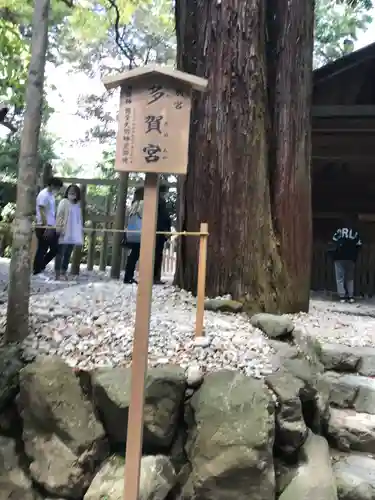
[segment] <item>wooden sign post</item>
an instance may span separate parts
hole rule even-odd
[[[121,172],[145,172],[144,204],[142,224],[138,287],[131,373],[131,396],[127,432],[124,493],[124,500],[138,500],[139,494],[140,468],[142,453],[145,380],[147,372],[149,328],[151,308],[154,259],[156,232],[159,174],[186,174],[187,170],[191,100],[192,90],[204,91],[207,85],[207,81],[192,75],[158,66],[146,66],[112,77],[105,78],[103,82],[107,90],[121,86],[115,169]]]

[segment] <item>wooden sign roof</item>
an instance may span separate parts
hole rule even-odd
[[[125,84],[131,85],[137,82],[137,80],[143,80],[154,76],[163,76],[176,81],[176,83],[182,83],[197,91],[204,91],[208,84],[207,80],[188,73],[183,72],[172,68],[156,65],[148,65],[143,67],[130,70],[117,75],[110,76],[102,78],[102,81],[106,89],[109,90]]]

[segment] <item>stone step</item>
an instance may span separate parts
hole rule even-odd
[[[375,377],[375,348],[369,347],[351,347],[341,344],[328,343],[320,345],[320,359],[326,370],[333,370],[339,372],[357,372],[362,375],[365,376]]]
[[[352,454],[342,456],[338,458],[333,457],[333,470],[335,475],[338,495],[339,500],[371,500],[375,499],[375,461],[373,458],[359,454]]]
[[[375,454],[375,415],[364,413],[358,413],[354,410],[331,408],[331,412],[327,430],[327,436],[336,449],[343,451],[356,451]]]
[[[366,413],[375,414],[375,379],[363,376],[352,374],[339,374],[335,372],[326,372],[323,377],[328,383],[330,387],[330,393],[329,398],[330,404],[340,408],[352,408],[361,413]]]

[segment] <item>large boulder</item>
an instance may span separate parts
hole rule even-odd
[[[336,479],[339,500],[375,500],[375,460],[369,457],[357,454],[340,457],[335,463],[333,467]]]
[[[272,452],[274,441],[274,409],[270,392],[262,381],[247,377],[237,372],[223,370],[218,372],[207,374],[199,390],[193,395],[186,409],[186,419],[188,426],[187,454],[192,468],[189,478],[179,498],[188,500],[194,498],[205,500],[269,500],[275,496],[275,483]]]
[[[79,384],[70,367],[57,357],[40,358],[20,371],[20,384],[19,407],[24,426],[23,437],[26,453],[30,461],[30,473],[35,482],[39,483],[49,495],[80,499],[91,481],[97,467],[108,454],[108,448],[103,427],[95,416],[91,403],[84,397]]]
[[[144,444],[146,449],[155,450],[170,448],[176,432],[179,418],[183,406],[186,383],[185,371],[176,366],[168,365],[160,368],[150,368],[147,373],[145,391],[144,426]],[[131,393],[130,389],[131,375],[130,368],[120,368],[102,369],[93,374],[92,379],[93,395],[95,403],[100,413],[110,440],[115,444],[123,444],[126,440],[127,424]]]
[[[278,500],[295,500],[299,499],[308,500],[338,500],[335,478],[332,470],[328,444],[324,438],[310,433],[303,447],[303,454],[304,458],[300,463],[293,478],[281,494]]]
[[[358,413],[352,410],[340,409],[332,408],[327,431],[327,435],[337,449],[344,451],[351,451],[351,450],[370,453],[375,453],[375,415],[363,413]]]
[[[301,400],[303,413],[306,424],[313,432],[320,434],[323,432],[328,422],[330,412],[329,403],[330,385],[323,377],[321,366],[314,363],[309,359],[301,357],[297,358],[283,360],[283,369],[291,374],[303,383],[302,387],[299,394]]]
[[[320,358],[326,370],[334,370],[338,372],[355,372],[360,360],[360,354],[357,350],[342,344],[327,343],[321,345],[321,351]]]
[[[299,380],[288,372],[280,370],[266,378],[266,383],[276,395],[278,400],[278,405],[276,411],[276,419],[275,450],[282,456],[295,454],[304,443],[308,434],[308,430],[304,420],[301,400],[299,395],[304,386],[303,382]]]
[[[174,469],[170,461],[167,457],[159,455],[160,456],[144,456],[141,461],[139,496],[138,500],[164,500],[175,485],[176,477]],[[122,500],[124,491],[124,459],[117,456],[111,456],[103,465],[95,477],[83,499],[86,500],[97,500],[101,499],[110,500]]]
[[[358,373],[364,376],[373,377],[375,376],[375,349],[370,347],[364,347],[355,350],[360,353],[361,357],[357,369],[358,369]]]
[[[31,481],[25,474],[20,466],[18,457],[16,451],[16,442],[10,438],[0,436],[0,498],[6,500],[10,499],[15,500],[37,500],[36,494],[33,490]]]
[[[14,399],[18,392],[19,382],[19,372],[24,366],[20,356],[20,352],[18,348],[14,346],[0,347],[0,371],[1,375],[0,380],[0,412]]]
[[[341,408],[354,408],[357,412],[375,414],[375,380],[371,378],[352,374],[338,374],[334,372],[326,372],[325,377],[330,382],[330,403]]]
[[[251,324],[255,327],[259,329],[269,337],[273,339],[281,339],[290,337],[294,329],[294,324],[292,320],[285,316],[281,316],[267,313],[259,313],[251,317]]]

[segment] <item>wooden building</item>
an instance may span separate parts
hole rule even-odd
[[[334,291],[335,287],[333,265],[327,254],[327,244],[343,215],[355,214],[359,215],[359,227],[363,241],[363,247],[356,270],[356,295],[375,295],[375,43],[362,49],[347,55],[314,71],[314,82],[312,124],[312,196],[314,225],[314,240],[312,274],[312,289]]]

